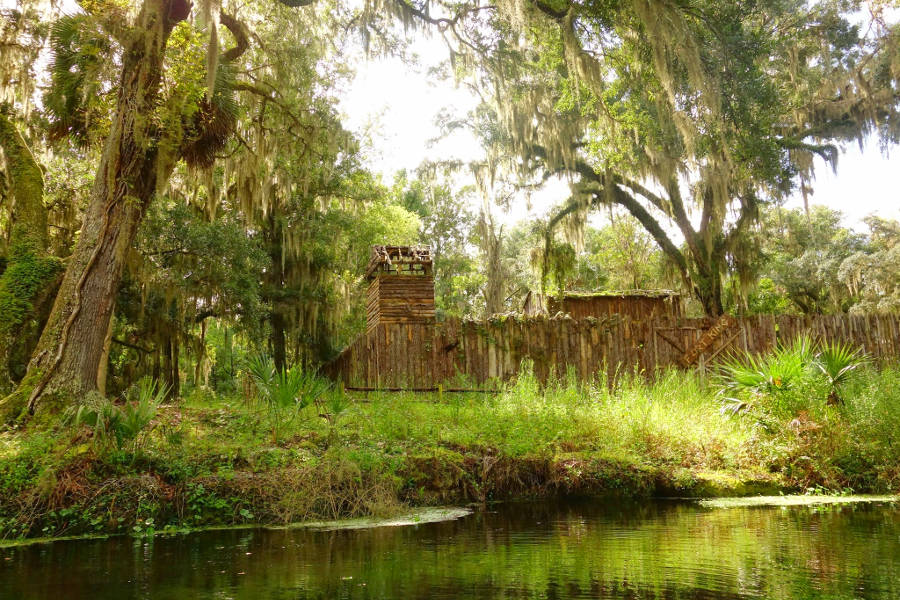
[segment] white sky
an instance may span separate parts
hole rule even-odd
[[[385,182],[392,181],[394,173],[401,169],[414,170],[425,160],[476,159],[484,155],[477,141],[471,134],[460,133],[431,147],[428,140],[439,136],[435,118],[444,108],[460,116],[476,105],[476,100],[468,90],[457,88],[450,82],[426,77],[427,68],[436,64],[444,55],[443,42],[438,39],[416,41],[414,45],[422,60],[422,66],[414,68],[395,58],[380,58],[359,65],[357,76],[339,105],[351,130],[368,130],[373,150],[369,165],[372,169],[383,174]],[[900,147],[892,153],[892,160],[881,155],[877,143],[872,141],[862,151],[855,145],[848,145],[839,160],[837,174],[819,161],[810,204],[821,204],[845,213],[846,224],[855,228],[865,228],[860,220],[872,213],[885,218],[900,219]],[[557,184],[545,192],[532,195],[532,211],[527,209],[524,202],[517,203],[508,214],[500,215],[501,221],[511,223],[537,215],[546,214],[550,207],[567,196],[567,185]],[[799,195],[788,202],[789,207],[803,206]]]

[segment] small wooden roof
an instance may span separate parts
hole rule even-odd
[[[373,245],[371,254],[365,275],[367,280],[373,278],[378,271],[397,272],[420,272],[424,274],[431,274],[432,256],[430,247],[406,246]]]

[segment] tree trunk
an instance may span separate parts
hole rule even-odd
[[[98,371],[96,380],[97,384],[97,389],[101,394],[105,395],[108,374],[109,356],[112,340],[114,320],[110,317],[106,335],[104,339],[102,355],[98,367]]]
[[[284,313],[285,309],[283,256],[282,242],[278,224],[275,219],[274,211],[272,210],[267,221],[268,254],[271,263],[266,275],[266,283],[263,294],[271,306],[269,315],[270,337],[269,341],[272,351],[273,362],[277,371],[282,372],[286,369],[287,358],[286,353],[286,333],[287,320]]]
[[[485,301],[485,318],[490,318],[494,315],[504,311],[505,290],[506,284],[502,266],[502,244],[503,226],[496,230],[494,217],[483,210],[476,226],[481,238],[481,249],[483,253],[487,279],[483,293]]]
[[[208,382],[207,373],[205,366],[207,354],[206,345],[207,319],[203,319],[200,324],[200,335],[197,344],[197,353],[194,374],[194,385],[197,387],[206,387]]]
[[[96,381],[116,292],[125,266],[125,259],[145,210],[157,187],[158,177],[168,178],[172,166],[160,167],[159,131],[153,116],[156,112],[166,45],[173,25],[188,16],[190,5],[184,0],[145,0],[124,47],[116,110],[100,162],[78,242],[69,263],[51,314],[31,361],[28,374],[17,392],[3,401],[4,409],[14,409],[28,390],[27,409],[33,412],[37,402],[45,396],[78,396],[97,387]]]
[[[11,383],[22,380],[30,354],[37,342],[59,282],[62,265],[60,260],[47,254],[48,240],[47,210],[43,203],[43,173],[23,138],[2,107],[0,107],[0,147],[5,158],[7,174],[11,189],[10,231],[6,267],[0,276],[0,390],[9,388]]]
[[[717,317],[722,315],[724,311],[722,301],[722,296],[721,283],[716,276],[716,279],[708,278],[699,280],[695,286],[695,294],[702,305],[706,316],[713,317]]]
[[[700,256],[694,255],[694,261],[695,267],[692,274],[692,279],[694,294],[703,306],[706,316],[717,317],[723,314],[722,293],[722,268],[724,264],[724,257],[717,256],[718,252],[713,252],[706,256]]]
[[[164,353],[163,357],[162,384],[166,386],[167,392],[166,396],[168,400],[174,400],[180,395],[180,372],[179,368],[180,346],[177,331],[172,336],[167,335],[164,343],[161,343]]]
[[[270,320],[271,332],[271,340],[273,351],[273,358],[276,370],[283,372],[286,368],[286,350],[285,327],[285,319],[276,304],[273,308]]]
[[[7,170],[10,181],[13,201],[10,221],[12,225],[10,236],[10,248],[15,242],[28,245],[31,249],[43,251],[48,247],[48,234],[47,211],[43,204],[43,173],[23,138],[4,110],[0,107],[0,145],[6,160]]]

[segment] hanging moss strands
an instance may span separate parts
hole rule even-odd
[[[476,27],[454,29],[451,42],[459,75],[482,92],[501,132],[488,138],[489,165],[510,165],[510,171],[528,183],[556,173],[570,179],[573,193],[549,222],[551,229],[558,226],[565,240],[578,245],[589,209],[615,205],[625,208],[651,235],[680,274],[684,284],[712,316],[722,312],[722,279],[728,264],[738,265],[742,282],[752,281],[752,249],[743,240],[764,202],[785,198],[793,189],[807,190],[816,155],[834,166],[839,141],[858,141],[875,131],[886,145],[897,141],[898,105],[897,26],[886,23],[878,8],[871,13],[872,25],[864,30],[849,23],[836,5],[764,4],[640,0],[587,4],[525,0],[504,0]],[[666,224],[678,228],[686,246],[675,245],[666,231]]]

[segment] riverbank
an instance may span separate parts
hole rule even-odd
[[[900,488],[900,367],[869,368],[842,390],[844,405],[826,407],[827,389],[811,384],[796,387],[775,406],[734,414],[724,411],[719,388],[689,373],[661,373],[653,384],[625,377],[614,386],[561,381],[542,388],[527,374],[498,395],[333,394],[327,405],[308,408],[295,415],[276,413],[240,398],[196,390],[178,403],[162,407],[148,428],[125,446],[98,439],[89,428],[63,424],[41,429],[0,433],[0,536],[7,538],[119,533],[139,535],[213,525],[264,524],[399,514],[404,508],[564,496],[732,496],[805,492],[896,493]]]

